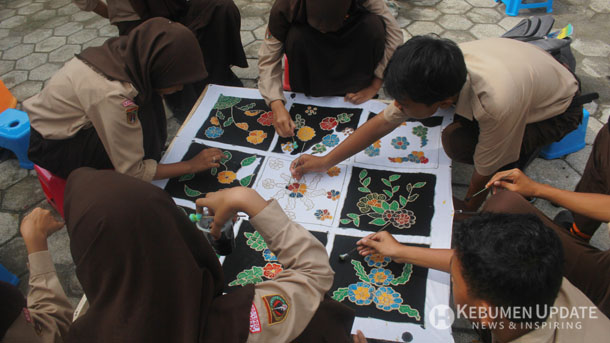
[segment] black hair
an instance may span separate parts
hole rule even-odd
[[[466,81],[467,71],[462,52],[454,41],[428,35],[426,36],[415,36],[397,48],[390,60],[384,74],[385,90],[388,95],[400,102],[408,98],[417,103],[423,103],[429,106],[436,102],[444,100],[459,93]]]
[[[454,230],[453,242],[456,255],[461,265],[461,271],[471,296],[484,300],[499,308],[527,308],[531,310],[531,318],[506,318],[514,322],[543,322],[547,317],[561,286],[563,266],[563,251],[560,239],[553,230],[545,226],[537,216],[529,214],[511,214],[485,213],[467,219]]]

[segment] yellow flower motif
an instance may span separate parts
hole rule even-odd
[[[315,135],[315,130],[312,128],[308,126],[304,126],[297,131],[297,137],[303,142],[311,140]]]
[[[381,272],[376,272],[373,278],[374,278],[375,283],[379,284],[383,284],[386,280],[388,277],[385,273]]]
[[[368,287],[358,287],[354,292],[354,293],[356,300],[366,300],[370,298],[371,296],[370,292]]]
[[[212,116],[210,120],[211,124],[218,126],[220,125],[219,120],[216,116]]]
[[[239,128],[245,131],[247,131],[249,127],[247,123],[243,122],[244,123],[236,123],[235,125]]]
[[[255,116],[259,114],[259,113],[263,111],[259,110],[247,110],[249,111],[245,111],[244,114],[248,116]]]
[[[256,145],[262,143],[265,139],[267,137],[267,133],[261,130],[255,130],[250,132],[248,137],[246,138],[248,142],[249,142]]]
[[[341,169],[339,167],[335,166],[327,170],[327,174],[332,177],[337,176],[340,174]]]
[[[380,140],[377,140],[377,141],[373,143],[373,145],[375,148],[379,148],[381,147]]]
[[[387,293],[382,293],[381,295],[377,297],[377,303],[382,307],[389,307],[394,303],[394,299],[391,294]]]
[[[232,171],[223,171],[219,173],[218,172],[217,178],[220,183],[225,184],[229,184],[233,182],[236,178],[236,174]]]

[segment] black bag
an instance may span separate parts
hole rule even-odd
[[[524,19],[500,37],[514,39],[530,43],[540,47],[552,55],[558,61],[566,66],[575,76],[576,61],[570,47],[572,40],[569,36],[562,39],[550,38],[547,37],[555,21],[551,14],[542,16],[534,16],[528,19]],[[573,100],[579,104],[587,103],[599,98],[599,93],[589,93],[578,96]]]

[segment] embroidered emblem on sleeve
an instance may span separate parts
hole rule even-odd
[[[287,315],[289,309],[289,305],[283,296],[275,294],[277,295],[271,295],[263,296],[262,299],[266,307],[268,314],[268,324],[272,325],[283,322]]]
[[[138,105],[133,102],[133,101],[128,99],[122,102],[122,105],[125,109],[127,122],[130,124],[135,124],[137,120],[138,109],[139,109]]]
[[[272,34],[270,32],[268,27],[266,30],[265,37],[265,39],[269,39],[273,38]]]
[[[259,317],[258,312],[253,302],[252,305],[250,313],[250,325],[249,329],[250,333],[259,333],[263,330],[261,330],[261,325]]]

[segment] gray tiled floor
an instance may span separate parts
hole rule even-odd
[[[106,20],[92,13],[81,12],[70,0],[0,0],[0,78],[20,102],[40,91],[46,81],[68,60],[87,47],[100,45],[108,38],[116,35],[118,30]],[[573,50],[578,61],[577,73],[582,81],[584,91],[598,91],[601,99],[587,106],[591,113],[587,134],[587,148],[561,159],[550,161],[537,159],[526,172],[535,179],[566,189],[573,189],[581,174],[593,140],[597,132],[610,115],[610,0],[554,0],[554,13],[556,20],[556,30],[571,22],[575,27]],[[397,19],[407,39],[416,34],[435,33],[459,42],[500,35],[524,17],[535,14],[543,14],[544,10],[523,10],[518,17],[509,17],[504,14],[505,6],[492,0],[406,0],[396,2],[399,6]],[[35,206],[48,207],[34,172],[21,169],[14,159],[0,163],[0,263],[22,278],[21,288],[25,290],[27,277],[26,254],[23,242],[18,233],[18,224],[23,216]],[[235,0],[242,14],[242,40],[250,67],[234,69],[247,87],[256,87],[257,67],[257,52],[263,38],[272,0]],[[72,301],[76,302],[81,293],[70,256],[67,234],[64,229],[50,239],[50,248],[62,282]],[[455,164],[453,170],[453,187],[455,195],[463,196],[473,167]],[[608,248],[610,244],[605,230],[598,230],[594,240],[597,246]],[[545,201],[539,200],[535,204],[552,217],[559,210]],[[470,342],[474,338],[470,333],[461,331],[455,338],[461,342]],[[178,127],[176,120],[169,120],[170,131],[175,132]]]

